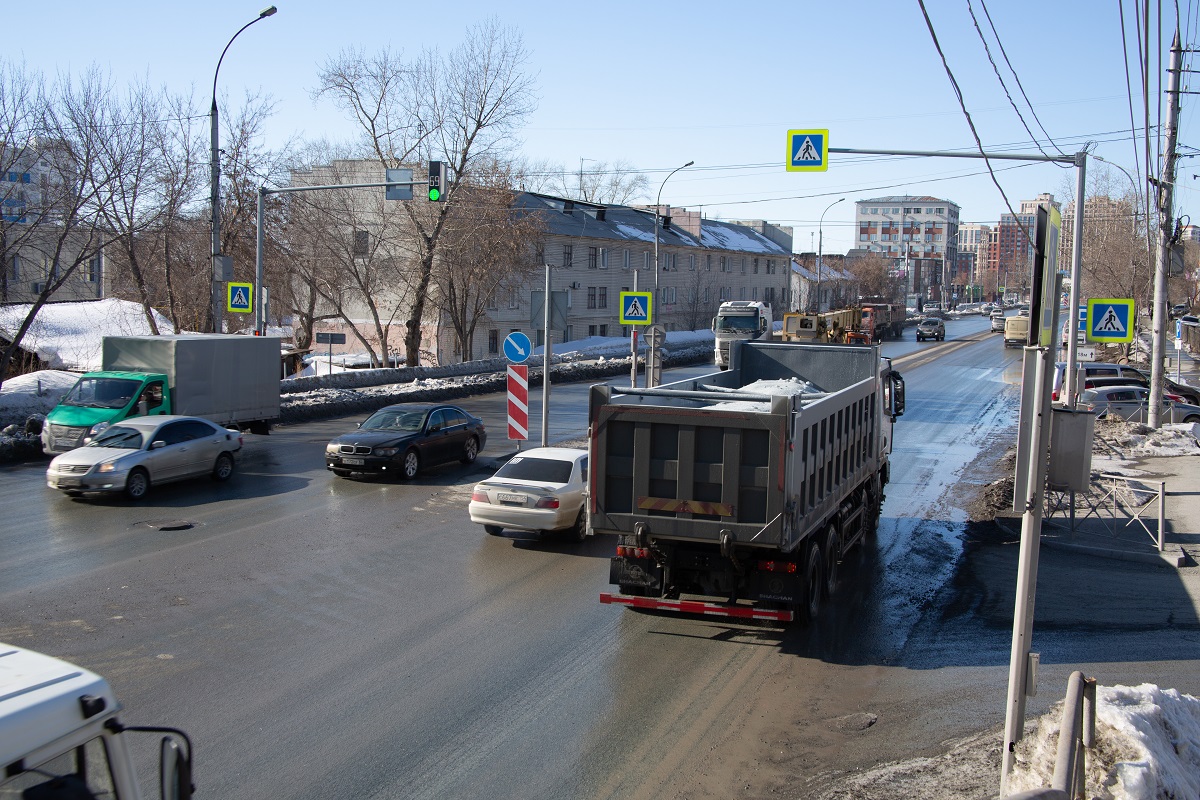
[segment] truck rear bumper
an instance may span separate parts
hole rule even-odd
[[[612,593],[600,593],[600,603],[625,605],[632,608],[689,613],[731,618],[771,620],[781,622],[790,622],[794,620],[794,612],[787,610],[771,610],[742,605],[734,605],[685,600],[632,596]]]

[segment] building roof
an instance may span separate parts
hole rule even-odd
[[[945,199],[929,196],[898,195],[894,196],[886,196],[856,201],[856,205],[876,203],[882,204],[889,203],[918,203],[935,202],[958,207],[958,204]]]
[[[622,205],[588,203],[528,192],[519,192],[513,201],[517,207],[542,214],[548,235],[570,236],[630,242],[654,243],[654,212]],[[699,237],[677,224],[659,230],[659,242],[662,247],[680,246],[788,257],[790,252],[752,228],[733,223],[705,219],[700,222]]]

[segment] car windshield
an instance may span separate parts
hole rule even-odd
[[[143,435],[141,431],[135,428],[117,425],[109,427],[95,439],[85,446],[90,447],[98,447],[124,449],[141,449],[143,445]]]
[[[570,479],[573,462],[556,459],[516,456],[509,461],[496,473],[495,477],[521,480],[538,481],[547,483],[564,484]]]
[[[746,316],[718,316],[717,321],[716,329],[721,331],[744,330],[754,331],[759,328],[757,316],[744,315]]]
[[[359,427],[366,430],[421,431],[427,413],[426,409],[412,410],[384,409],[372,415]]]
[[[62,404],[71,406],[116,409],[125,408],[141,385],[140,381],[130,379],[85,377],[81,378],[62,400]]]

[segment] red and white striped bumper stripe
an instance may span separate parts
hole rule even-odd
[[[728,605],[706,602],[632,596],[610,593],[601,593],[600,602],[606,604],[620,604],[635,608],[651,609],[725,617],[768,620],[783,622],[791,622],[794,618],[794,612],[786,610],[774,610],[758,609],[750,606]]]

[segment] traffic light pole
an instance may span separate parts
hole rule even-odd
[[[272,189],[262,185],[259,189],[257,203],[256,242],[256,264],[254,289],[255,323],[254,327],[256,335],[263,335],[265,331],[265,310],[262,305],[264,266],[264,234],[265,200],[268,195],[339,189],[372,188],[400,186],[414,186],[423,183],[419,181],[386,181],[381,182],[311,186],[284,187]]]

